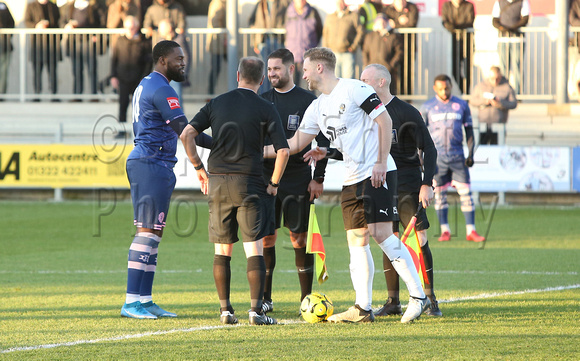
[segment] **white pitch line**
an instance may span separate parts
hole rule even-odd
[[[241,325],[229,326],[224,325],[218,326],[203,326],[191,328],[166,330],[164,331],[154,331],[136,334],[123,335],[109,338],[96,339],[90,340],[81,340],[69,342],[40,345],[36,346],[18,347],[1,350],[0,354],[5,353],[9,353],[19,351],[29,351],[34,350],[55,348],[60,347],[73,346],[85,344],[92,344],[97,343],[133,339],[159,335],[163,335],[175,333],[185,333],[218,329],[229,327],[243,327],[251,326],[248,324],[239,324]],[[306,323],[304,321],[288,320],[280,320],[279,324],[283,325],[288,324]]]
[[[459,302],[469,300],[484,299],[497,297],[517,295],[534,293],[545,292],[559,291],[571,289],[576,289],[580,288],[580,284],[573,285],[565,286],[552,287],[541,289],[531,289],[520,291],[505,292],[501,293],[497,292],[489,293],[485,293],[477,295],[460,297],[447,299],[443,300],[438,300],[439,303],[444,303]]]
[[[106,338],[90,340],[83,340],[61,343],[48,344],[35,346],[17,347],[1,350],[0,354],[21,351],[27,351],[80,345],[123,340],[141,338],[150,336],[171,334],[180,332],[185,333],[218,329],[229,327],[244,327],[251,326],[248,324],[233,326],[205,326],[182,329],[176,329],[161,331],[157,331],[135,334],[123,335],[110,338]],[[573,285],[552,287],[541,289],[530,289],[526,290],[500,293],[485,293],[477,295],[438,300],[439,303],[444,303],[459,302],[469,300],[483,299],[506,296],[533,293],[559,291],[580,288],[580,283]],[[280,320],[280,325],[289,324],[295,324],[304,323],[304,321],[292,320]]]
[[[435,274],[479,274],[483,275],[490,274],[504,274],[527,275],[538,275],[553,276],[568,275],[575,276],[579,275],[579,272],[573,271],[564,272],[552,271],[480,271],[474,270],[470,271],[458,270],[435,270]],[[122,270],[112,270],[108,271],[98,270],[46,270],[24,271],[0,270],[0,274],[74,274],[116,274],[121,273],[125,274],[128,270],[124,269]],[[189,270],[162,270],[157,270],[157,274],[174,274],[197,273],[211,272],[211,270],[205,271],[201,269]],[[294,273],[297,271],[295,270],[276,270],[277,273]],[[332,271],[335,273],[346,273],[350,270],[340,269]],[[384,273],[379,268],[375,273]]]

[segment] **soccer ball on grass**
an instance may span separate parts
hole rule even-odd
[[[327,320],[327,318],[333,314],[333,306],[331,301],[326,295],[319,293],[311,293],[304,298],[301,304],[300,310],[302,316],[304,320],[310,323],[314,323],[323,322]]]

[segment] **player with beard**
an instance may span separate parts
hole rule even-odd
[[[406,311],[400,322],[406,323],[416,319],[430,303],[422,288],[420,279],[410,254],[393,233],[393,221],[398,221],[396,198],[397,178],[395,162],[389,154],[391,143],[392,121],[380,99],[371,87],[358,80],[337,78],[335,74],[336,57],[329,48],[311,48],[304,55],[304,78],[311,89],[322,93],[307,109],[299,129],[288,142],[291,154],[302,151],[321,131],[344,156],[345,177],[341,194],[341,206],[350,256],[349,270],[356,296],[355,304],[346,311],[329,317],[328,322],[374,322],[374,316],[371,308],[374,265],[369,243],[371,235],[389,259],[407,286],[411,297]],[[327,157],[327,148],[317,147],[304,154],[305,159],[318,161]],[[265,150],[266,156],[273,157],[273,148],[269,146]]]
[[[466,226],[466,240],[476,242],[483,242],[485,238],[477,233],[475,227],[475,209],[470,186],[470,177],[468,168],[473,166],[474,138],[471,113],[467,102],[451,94],[452,84],[449,76],[442,74],[435,77],[433,88],[436,96],[424,103],[421,109],[421,113],[431,135],[437,150],[437,173],[434,177],[435,195],[435,202],[434,207],[438,215],[441,232],[440,241],[450,241],[451,236],[448,215],[447,190],[449,186],[455,187],[460,198],[461,208],[465,218]],[[468,150],[468,157],[464,157],[463,142],[463,131],[464,127]]]
[[[271,211],[276,215],[272,227],[272,234],[264,237],[264,257],[266,265],[266,280],[264,294],[264,299],[262,306],[265,313],[273,310],[272,293],[272,281],[276,260],[275,245],[277,237],[277,229],[281,227],[281,219],[284,215],[284,225],[289,229],[290,238],[295,254],[295,264],[297,269],[301,291],[301,300],[312,291],[314,254],[306,254],[306,243],[310,204],[322,194],[325,171],[327,160],[318,162],[314,170],[314,178],[310,167],[303,159],[303,154],[311,148],[307,146],[303,151],[290,157],[276,196],[271,196]],[[274,103],[280,115],[286,138],[290,139],[296,132],[307,108],[317,96],[295,85],[294,80],[295,67],[293,53],[287,49],[283,48],[273,52],[268,56],[267,65],[267,76],[273,88],[260,96]],[[264,180],[271,179],[275,164],[273,159],[264,159]],[[319,146],[328,147],[330,142],[320,133],[316,138]],[[264,144],[272,144],[269,137]]]
[[[153,50],[154,71],[142,80],[133,95],[133,114],[134,148],[128,157],[126,165],[134,211],[134,221],[137,231],[129,250],[126,300],[120,314],[125,317],[141,319],[155,319],[159,317],[177,317],[175,313],[164,310],[154,303],[152,297],[152,286],[157,263],[158,246],[161,240],[171,197],[176,181],[173,168],[177,160],[176,155],[177,138],[188,123],[175,92],[169,84],[170,80],[181,81],[185,79],[185,63],[183,50],[175,41],[160,41]],[[209,137],[200,135],[197,140],[198,145],[206,147],[210,146],[211,141]]]

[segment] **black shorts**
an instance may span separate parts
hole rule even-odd
[[[270,200],[267,205],[269,212],[273,215],[271,218],[271,224],[269,228],[269,234],[274,234],[275,229],[281,228],[282,218],[282,214],[284,219],[284,226],[294,233],[304,233],[308,231],[308,226],[310,207],[311,204],[310,199],[310,195],[307,190],[302,194],[298,195],[294,194],[289,194],[281,190],[279,190],[276,197],[268,196]]]
[[[280,228],[282,224],[282,215],[284,219],[284,226],[294,233],[302,233],[307,232],[308,226],[310,207],[310,194],[308,191],[308,186],[311,180],[310,167],[305,172],[302,168],[294,169],[287,167],[287,168],[281,180],[276,197],[267,195],[269,199],[267,207],[273,216],[269,229],[269,234],[273,235],[276,229]],[[266,182],[271,178],[271,174],[268,169],[264,169],[264,177]]]
[[[250,242],[258,240],[267,235],[270,213],[265,211],[266,188],[262,177],[243,175],[209,175],[209,219],[208,226],[210,243],[232,244],[238,241],[238,229],[244,242]]]
[[[405,229],[411,219],[417,211],[419,203],[419,191],[415,192],[398,192],[398,211],[401,223]],[[417,221],[415,227],[417,231],[425,230],[429,228],[430,226],[426,213],[425,209],[422,207],[417,216]],[[396,228],[398,227],[398,222],[394,227],[394,231],[400,231]]]
[[[397,171],[392,171],[387,173],[386,183],[389,188],[384,187],[374,188],[371,183],[370,177],[356,184],[343,187],[341,195],[341,203],[344,225],[346,230],[361,228],[366,228],[368,224],[383,222],[393,222],[399,220],[396,197],[397,193]]]

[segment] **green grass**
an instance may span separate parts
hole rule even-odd
[[[400,324],[400,317],[378,318],[374,324],[305,324],[297,317],[299,289],[290,242],[286,231],[281,231],[277,246],[277,264],[274,279],[274,316],[286,324],[266,327],[250,327],[244,315],[249,307],[249,294],[245,271],[246,265],[241,245],[236,245],[232,265],[232,302],[241,321],[238,327],[221,327],[218,316],[218,303],[212,275],[213,247],[207,240],[207,207],[203,201],[172,208],[161,247],[154,291],[155,300],[164,307],[179,314],[179,318],[150,321],[125,319],[118,316],[124,300],[127,252],[133,231],[131,203],[119,203],[110,208],[88,202],[43,203],[29,202],[3,202],[0,208],[1,241],[0,264],[0,360],[184,360],[242,359],[343,360],[441,360],[458,359],[481,360],[575,360],[579,359],[580,321],[580,242],[576,223],[580,217],[580,209],[551,207],[501,207],[496,210],[484,248],[466,241],[462,214],[455,222],[455,207],[450,212],[451,224],[458,224],[452,242],[436,242],[437,221],[433,211],[428,210],[432,225],[429,236],[435,263],[435,284],[444,318],[423,317],[411,325]],[[317,212],[327,251],[330,280],[314,289],[329,295],[338,313],[353,304],[354,294],[348,271],[348,254],[339,206],[317,206]],[[372,245],[377,271],[374,282],[374,305],[379,306],[386,297],[380,250]],[[477,212],[478,231],[485,233],[491,212],[488,204]],[[408,295],[403,289],[400,295],[404,301]],[[56,347],[38,348],[53,343]]]

